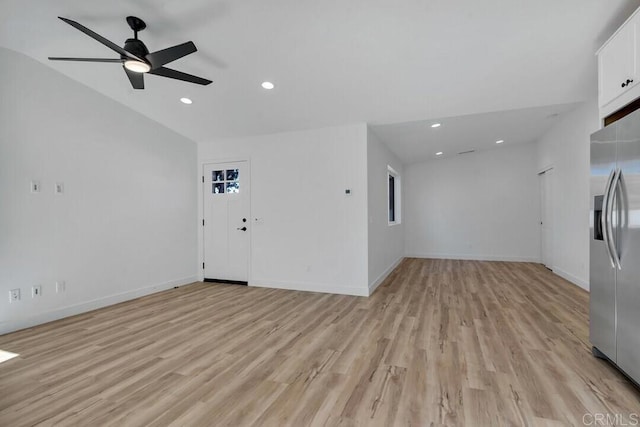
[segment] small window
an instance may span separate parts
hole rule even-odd
[[[227,169],[223,170],[216,170],[212,171],[212,194],[234,194],[240,192],[239,169]]]
[[[388,187],[389,205],[389,222],[395,222],[395,178],[392,174],[388,174],[388,181],[389,189]]]
[[[388,166],[388,174],[387,172],[388,180],[388,225],[400,224],[400,194],[400,177],[395,170]]]

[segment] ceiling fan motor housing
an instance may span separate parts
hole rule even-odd
[[[127,39],[123,48],[127,51],[140,58],[144,58],[149,52],[146,46],[141,40],[129,38]],[[124,57],[123,55],[123,59],[127,59]]]

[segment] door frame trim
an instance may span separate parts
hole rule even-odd
[[[204,205],[205,189],[204,183],[202,180],[205,165],[211,165],[238,162],[246,162],[248,177],[250,188],[252,187],[251,174],[251,158],[249,156],[241,158],[235,157],[229,158],[207,159],[199,161],[197,179],[199,196],[198,199],[198,217],[197,221],[198,231],[198,247],[197,276],[199,281],[203,282],[205,278],[202,266],[205,261],[205,238],[203,224],[205,203]],[[247,284],[251,283],[252,269],[252,238],[253,234],[250,228],[249,235],[249,244],[247,260]],[[251,225],[251,218],[252,200],[251,189],[248,200],[248,216]]]
[[[551,268],[544,264],[545,258],[544,260],[545,249],[543,244],[542,231],[542,227],[539,227],[540,239],[540,263],[547,268],[553,272],[558,268],[555,265],[555,246],[553,243],[555,240],[555,235],[552,241],[551,256]],[[540,178],[548,172],[553,171],[554,177],[556,171],[554,163],[547,165],[539,170],[537,173],[539,187],[538,191],[541,203],[542,188],[540,185]],[[556,208],[555,204],[554,204],[550,213],[552,218],[552,224],[555,229],[555,225],[556,214],[555,210]],[[544,215],[542,203],[540,205],[540,218],[539,222],[542,222]]]

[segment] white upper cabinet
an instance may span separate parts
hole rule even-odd
[[[623,107],[640,96],[640,77],[639,73],[640,49],[640,15],[637,10],[623,25],[604,45],[597,53],[598,59],[599,98],[600,116],[605,117]]]
[[[635,25],[627,25],[619,31],[616,35],[600,52],[598,58],[599,65],[600,97],[600,105],[601,107],[607,104],[629,89],[632,85],[636,83],[635,56]]]

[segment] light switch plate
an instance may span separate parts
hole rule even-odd
[[[20,299],[20,289],[14,289],[9,291],[10,293],[10,303],[13,302],[19,301]]]

